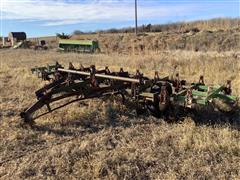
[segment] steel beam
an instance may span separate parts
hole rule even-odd
[[[115,76],[102,74],[97,74],[96,72],[95,77],[102,78],[110,79],[115,80],[128,82],[141,84],[140,83],[140,79],[136,79],[132,78],[124,77]],[[61,72],[76,74],[87,76],[90,76],[91,75],[90,72],[86,72],[73,70],[70,70],[59,68],[58,71]]]

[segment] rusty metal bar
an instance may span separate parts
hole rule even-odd
[[[95,77],[101,78],[105,78],[110,79],[122,81],[134,83],[139,83],[140,85],[140,79],[138,79],[123,77],[116,76],[101,74],[95,74]],[[60,68],[59,67],[58,71],[63,72],[77,74],[81,75],[90,76],[90,72],[86,72],[73,70],[68,70]]]

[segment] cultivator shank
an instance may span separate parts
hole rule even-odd
[[[153,115],[159,117],[163,115],[175,114],[171,111],[176,107],[193,108],[197,105],[206,106],[213,103],[216,99],[221,101],[228,105],[227,111],[231,111],[237,102],[237,98],[231,95],[231,83],[229,80],[226,86],[205,86],[203,76],[201,76],[199,82],[187,84],[185,80],[180,80],[179,74],[177,74],[175,79],[166,77],[161,79],[156,71],[153,79],[146,77],[137,70],[135,74],[130,74],[121,68],[119,72],[111,72],[108,66],[101,70],[97,70],[95,66],[85,67],[81,65],[78,69],[74,67],[72,63],[69,63],[69,68],[65,69],[58,63],[55,65],[31,69],[33,73],[35,73],[44,80],[51,81],[47,85],[35,92],[38,101],[21,113],[21,115],[25,122],[30,122],[44,115],[52,112],[74,102],[88,99],[105,97],[103,96],[121,95],[123,103],[126,98],[127,98],[134,102],[134,108],[140,113],[148,111]],[[45,105],[47,107],[47,111],[41,111]],[[219,106],[218,109],[222,110]]]

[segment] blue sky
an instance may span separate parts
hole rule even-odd
[[[5,36],[11,31],[25,31],[29,37],[52,35],[63,32],[67,33],[71,33],[75,30],[88,31],[93,31],[101,29],[116,28],[134,26],[134,0],[0,0],[1,28],[1,35]],[[160,24],[179,21],[189,21],[203,19],[209,19],[217,17],[240,17],[240,0],[138,0],[138,6],[139,24]]]

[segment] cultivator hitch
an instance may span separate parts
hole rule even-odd
[[[132,108],[136,109],[137,113],[148,112],[157,117],[164,116],[168,116],[175,113],[172,111],[178,107],[182,107],[186,109],[198,106],[207,106],[211,103],[216,108],[222,111],[229,112],[233,110],[237,103],[237,97],[231,95],[231,83],[229,80],[226,86],[206,86],[202,75],[198,83],[186,83],[186,80],[180,80],[179,74],[176,74],[175,78],[160,78],[158,72],[155,72],[155,75],[153,79],[145,77],[138,69],[135,74],[130,74],[121,68],[118,72],[113,72],[107,67],[101,70],[97,70],[94,65],[85,68],[82,64],[79,68],[75,68],[73,64],[69,62],[69,69],[64,69],[58,62],[54,65],[32,69],[32,72],[36,74],[44,80],[51,81],[47,85],[35,92],[38,101],[21,113],[21,115],[25,122],[31,122],[35,119],[47,114],[72,103],[83,100],[95,98],[100,98],[106,96],[121,95],[123,103],[127,97],[134,103]],[[220,102],[224,104],[224,108],[218,104]],[[44,105],[47,109],[47,111],[43,111]]]

